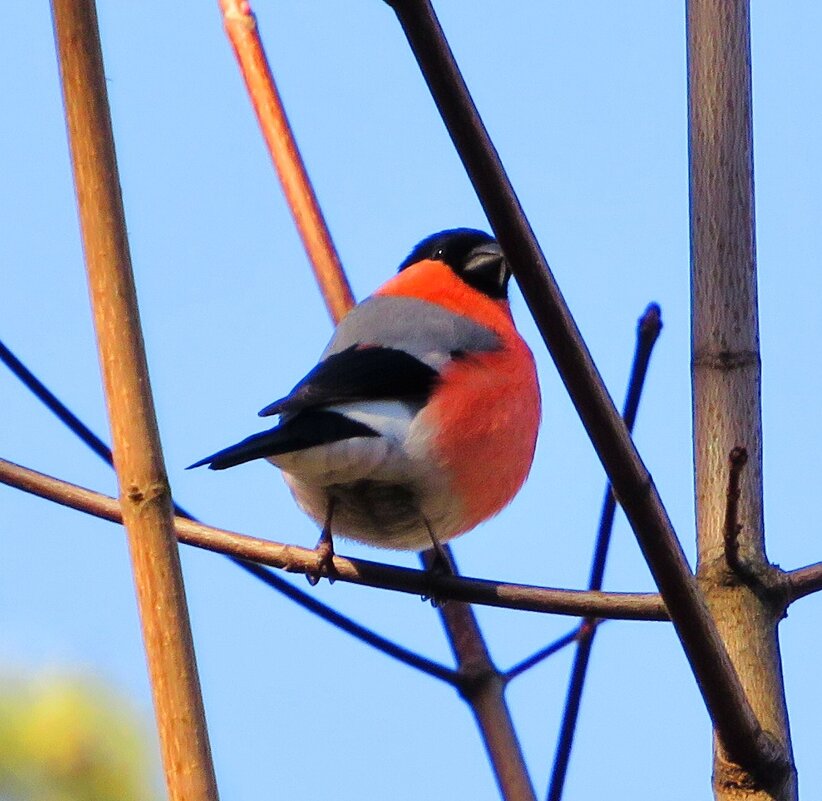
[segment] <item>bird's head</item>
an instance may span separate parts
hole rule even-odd
[[[507,288],[511,273],[499,244],[488,234],[479,230],[466,228],[458,228],[444,231],[431,235],[419,243],[399,267],[399,272],[423,260],[442,261],[461,279],[471,287],[496,300],[503,300],[507,298]]]

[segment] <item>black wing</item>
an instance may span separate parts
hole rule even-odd
[[[355,437],[368,437],[379,436],[378,432],[366,425],[335,412],[322,410],[307,410],[274,428],[251,436],[236,444],[220,451],[191,465],[188,469],[207,465],[214,470],[224,469],[256,459],[265,458]]]
[[[404,351],[377,346],[354,345],[323,360],[285,397],[267,406],[260,412],[260,416],[295,412],[309,408],[337,403],[380,399],[425,400],[433,390],[439,375],[436,370]]]

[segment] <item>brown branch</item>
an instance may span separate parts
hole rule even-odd
[[[438,598],[536,612],[615,619],[661,621],[669,619],[659,595],[648,593],[610,593],[548,588],[461,577],[442,576],[433,580]],[[178,517],[174,520],[178,541],[189,545],[297,573],[316,571],[316,553],[311,549],[237,534]],[[46,499],[115,523],[122,522],[119,504],[115,499],[0,459],[0,482]],[[423,596],[432,590],[432,578],[424,571],[398,567],[369,561],[335,556],[333,564],[339,580]]]
[[[474,613],[469,603],[451,603],[439,604],[438,611],[457,662],[461,694],[472,709],[500,790],[501,797],[509,801],[535,801],[535,795],[509,709],[505,701],[504,693],[507,680],[492,661]],[[436,559],[433,551],[427,551],[422,556],[424,566],[430,570]],[[453,556],[446,544],[444,551],[456,573]]]
[[[218,798],[174,528],[170,491],[162,457],[141,333],[118,174],[94,0],[53,0],[52,6],[69,141],[85,257],[121,499],[122,514],[127,533],[168,792],[173,801],[214,801]]]
[[[429,0],[388,0],[398,17],[444,121],[492,227],[510,263],[531,312],[628,519],[667,606],[715,727],[740,761],[748,766],[784,764],[784,752],[762,731],[699,590],[652,479],[606,389],[558,287],[468,91]]]
[[[784,577],[787,584],[787,599],[789,603],[822,590],[822,562],[818,562],[813,564],[787,572]]]
[[[560,801],[564,789],[590,657],[596,632],[596,621],[588,618],[580,627],[552,769],[547,796],[548,801]],[[629,431],[633,430],[652,352],[662,328],[661,311],[657,304],[650,304],[638,321],[635,351],[623,411],[623,418]],[[589,590],[600,590],[603,584],[605,567],[616,510],[616,500],[609,484],[606,488],[588,584]]]
[[[255,16],[246,0],[220,0],[226,31],[234,50],[265,140],[276,169],[289,206],[329,312],[336,323],[354,304],[352,291],[343,271],[294,138],[260,40]]]

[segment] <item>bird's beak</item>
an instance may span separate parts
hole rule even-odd
[[[498,243],[493,242],[478,246],[472,250],[470,255],[465,264],[464,272],[476,276],[481,277],[482,281],[502,289],[506,286],[510,273],[505,257]]]

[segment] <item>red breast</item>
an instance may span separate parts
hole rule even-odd
[[[490,329],[499,337],[502,346],[496,351],[459,357],[444,368],[439,385],[421,413],[433,432],[434,456],[450,475],[452,487],[463,508],[463,531],[469,530],[507,505],[525,481],[533,459],[540,418],[540,395],[533,355],[515,328],[507,300],[493,299],[469,286],[441,261],[424,260],[403,271],[383,285],[375,294],[411,297],[435,303]]]

